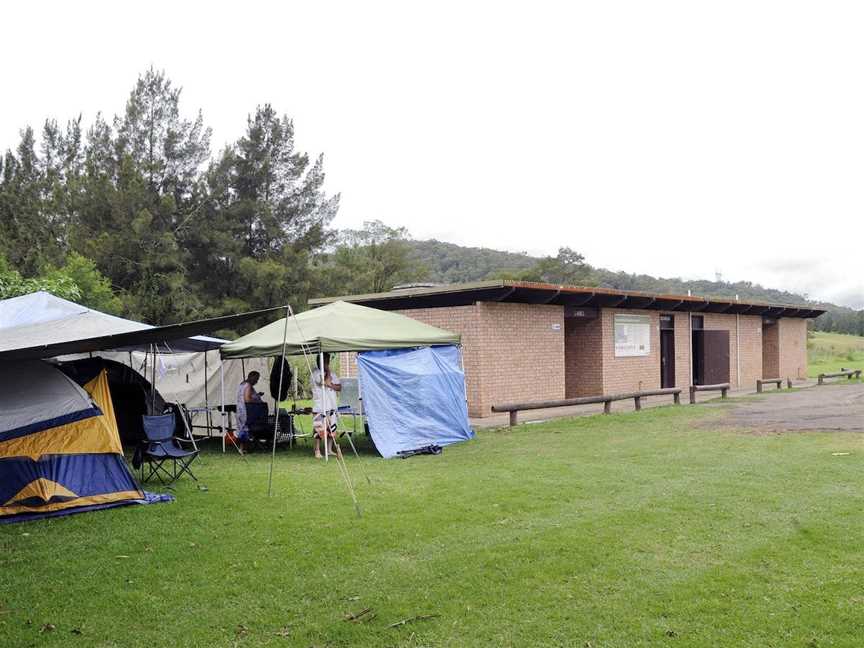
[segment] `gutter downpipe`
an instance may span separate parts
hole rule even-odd
[[[736,311],[736,359],[737,369],[736,373],[737,383],[737,387],[741,389],[741,366],[740,335],[740,313]],[[736,293],[735,299],[740,302],[739,297]]]
[[[692,338],[693,329],[692,324],[692,310],[688,310],[688,325],[689,331],[688,340],[689,362],[689,376],[688,381],[690,386],[694,385],[693,374],[694,366]],[[688,297],[691,296],[691,290],[688,289]]]

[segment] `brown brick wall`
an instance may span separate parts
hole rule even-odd
[[[565,396],[564,310],[562,306],[483,302],[476,304],[480,323],[479,341],[481,374],[478,399],[473,409],[482,415],[488,415],[493,404],[510,402],[561,399]]]
[[[767,326],[763,326],[763,344],[762,348],[763,362],[763,378],[780,378],[780,340],[779,336],[780,326],[777,324]]]
[[[556,306],[482,302],[471,306],[413,309],[396,311],[420,321],[461,334],[470,416],[489,416],[493,404],[517,401],[547,400],[564,398],[565,391],[564,364],[564,329],[563,306]],[[344,375],[357,375],[353,357],[343,360]]]
[[[755,388],[756,379],[762,377],[762,343],[761,339],[762,321],[760,316],[740,315],[739,327],[736,338],[736,315],[728,314],[704,313],[704,329],[709,330],[728,330],[730,339],[729,366],[730,385],[734,388],[742,387],[749,388]],[[740,337],[742,352],[740,362],[740,386],[738,379],[738,337]]]
[[[778,320],[779,334],[779,369],[781,378],[803,379],[807,378],[807,350],[806,346],[807,330],[807,320],[795,318],[782,318]]]
[[[660,350],[659,327],[659,312],[643,310],[609,309],[601,309],[601,315],[603,334],[603,353],[604,393],[608,394],[660,388]],[[650,352],[648,356],[616,357],[614,343],[614,318],[616,314],[648,315],[651,323],[650,344]]]
[[[599,315],[596,319],[585,319],[569,318],[565,320],[565,397],[570,398],[603,394],[603,370],[602,319]]]
[[[686,390],[692,382],[692,370],[690,362],[691,348],[690,350],[691,340],[689,314],[677,312],[671,314],[674,318],[675,346],[675,370],[676,382],[675,386]]]

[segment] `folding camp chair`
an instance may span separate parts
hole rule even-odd
[[[141,483],[146,482],[156,476],[163,485],[171,484],[183,474],[187,473],[193,480],[198,481],[190,467],[199,452],[197,449],[187,450],[181,444],[188,441],[174,436],[176,421],[174,413],[155,416],[143,416],[143,427],[146,438],[141,450]],[[165,466],[166,462],[171,462],[171,471]]]

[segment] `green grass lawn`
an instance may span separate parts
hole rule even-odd
[[[188,479],[178,485],[176,503],[124,508],[0,528],[0,646],[572,646],[583,647],[684,646],[861,646],[864,638],[864,541],[861,438],[850,434],[757,435],[711,428],[718,404],[573,419],[480,433],[475,441],[445,449],[443,456],[384,461],[368,454],[349,461],[364,514],[357,520],[335,464],[314,461],[308,448],[277,454],[274,497],[267,498],[268,456],[205,455],[197,473],[209,490],[200,492]],[[371,608],[356,624],[344,617]],[[432,617],[390,625],[419,615]]]
[[[811,377],[816,377],[821,373],[830,373],[837,372],[844,368],[856,368],[864,369],[864,337],[846,334],[821,332],[816,331],[808,341],[808,372]]]

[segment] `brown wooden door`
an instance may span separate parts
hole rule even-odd
[[[702,358],[703,384],[713,384],[728,383],[730,379],[730,336],[728,330],[703,330],[701,334],[702,338]]]
[[[674,330],[660,330],[660,350],[661,372],[661,388],[668,388],[675,387],[675,359],[674,336]]]

